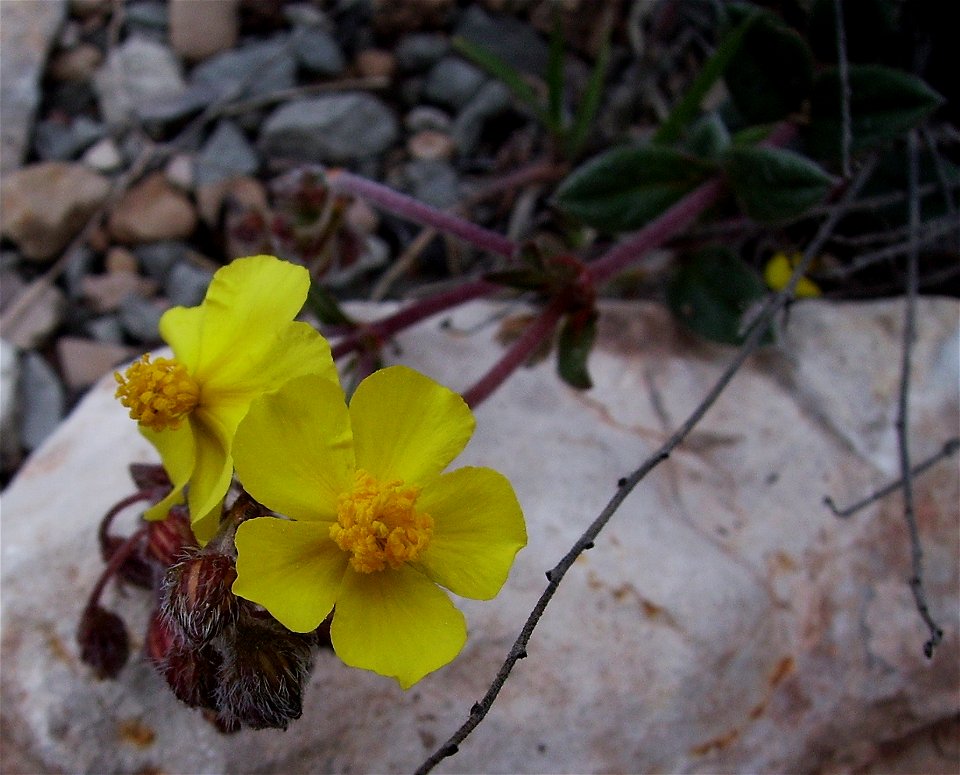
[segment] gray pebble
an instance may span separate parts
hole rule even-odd
[[[131,37],[113,51],[108,59],[96,72],[94,82],[104,120],[111,125],[126,124],[133,114],[141,115],[141,111],[149,111],[153,105],[181,93],[186,85],[182,77],[180,63],[171,49],[160,43],[137,36]]]
[[[452,119],[445,111],[432,106],[422,105],[414,108],[407,113],[404,118],[404,125],[407,130],[412,133],[428,130],[446,132],[452,127]]]
[[[450,43],[447,36],[439,33],[426,33],[422,32],[408,34],[402,37],[397,44],[394,52],[400,69],[407,72],[418,72],[425,71],[441,59],[450,49]]]
[[[547,42],[529,25],[516,18],[508,16],[488,14],[476,4],[472,4],[462,15],[456,29],[456,34],[480,46],[519,69],[542,77],[545,73],[549,54]]]
[[[20,380],[21,368],[17,348],[4,339],[0,341],[0,464],[5,471],[17,466],[20,457],[18,403],[18,384]]]
[[[374,156],[386,150],[396,141],[398,134],[397,122],[392,111],[376,97],[365,93],[347,93],[294,101],[280,107],[269,116],[263,126],[259,142],[261,151],[264,155],[309,162],[342,163],[360,158]]]
[[[65,400],[64,388],[55,371],[42,356],[35,352],[29,351],[23,354],[20,379],[20,436],[23,447],[30,451],[36,449],[49,434],[56,428],[64,414]]]
[[[477,92],[487,79],[483,71],[458,56],[446,56],[433,66],[427,76],[424,86],[424,97],[439,104],[459,110],[464,107]]]
[[[457,203],[459,199],[458,176],[453,167],[446,162],[437,160],[414,160],[405,164],[402,169],[403,188],[418,200],[441,209],[449,207]]]
[[[108,314],[88,320],[84,325],[85,331],[94,339],[100,342],[115,344],[123,344],[124,340],[124,330],[117,316],[113,314]]]
[[[124,13],[124,21],[128,33],[138,33],[159,39],[165,37],[169,26],[169,16],[166,2],[154,2],[150,0],[125,4]]]
[[[157,303],[136,294],[129,294],[121,302],[118,309],[119,323],[126,332],[137,341],[144,344],[155,344],[161,341],[159,330],[159,321],[164,311]]]
[[[212,278],[212,273],[186,261],[180,261],[172,267],[164,285],[166,295],[173,306],[197,306],[204,298],[208,286]]]
[[[161,283],[165,283],[173,266],[185,257],[188,248],[186,244],[178,241],[169,240],[137,245],[134,250],[140,265],[147,276]]]
[[[86,149],[104,136],[105,130],[101,124],[84,116],[79,116],[69,125],[49,120],[37,122],[34,132],[34,148],[41,159],[66,161],[74,159]]]
[[[290,43],[293,54],[298,64],[309,73],[322,76],[331,76],[339,74],[344,70],[346,64],[341,48],[330,32],[319,27],[300,27],[295,29],[291,37]]]
[[[296,62],[290,50],[289,42],[285,37],[279,36],[271,40],[248,44],[216,55],[198,65],[191,74],[190,85],[203,85],[214,88],[220,98],[234,98],[261,95],[293,87],[296,83]]]
[[[505,85],[497,81],[487,82],[471,101],[456,117],[451,134],[461,155],[469,154],[477,144],[485,122],[490,118],[506,110],[511,105],[511,92]]]
[[[256,172],[259,166],[259,158],[244,134],[232,121],[222,120],[203,146],[196,160],[194,179],[196,185],[200,186]]]

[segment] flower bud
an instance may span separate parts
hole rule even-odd
[[[243,622],[233,631],[235,635],[225,646],[218,681],[217,700],[221,721],[228,726],[237,722],[254,729],[274,728],[285,729],[289,722],[301,717],[303,687],[312,665],[312,637],[286,631],[278,626],[267,626]]]
[[[77,634],[81,660],[93,668],[96,675],[100,679],[116,677],[128,659],[129,653],[129,640],[123,620],[115,614],[97,605],[89,605],[84,611],[79,624]]]
[[[171,482],[163,466],[156,464],[133,463],[129,465],[129,472],[134,483],[139,490],[148,490],[161,487],[172,487]]]
[[[200,646],[207,643],[227,626],[235,622],[238,615],[238,602],[230,587],[237,576],[232,558],[222,554],[201,552],[186,557],[168,569],[163,584],[160,610],[178,627],[186,643],[193,646]]]
[[[148,627],[145,648],[147,654],[160,674],[166,681],[177,698],[191,707],[200,707],[215,710],[215,691],[217,671],[220,665],[220,657],[211,646],[196,647],[186,645],[178,639],[174,626],[159,612],[155,612]]]
[[[165,520],[148,522],[148,533],[147,554],[158,561],[163,568],[167,568],[177,562],[187,550],[197,548],[197,543],[191,528],[188,513],[185,507],[177,505],[171,508]]]

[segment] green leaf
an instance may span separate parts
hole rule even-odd
[[[754,304],[765,295],[766,291],[760,279],[741,259],[726,248],[710,248],[699,252],[688,261],[681,263],[667,286],[667,302],[674,315],[691,330],[709,340],[729,344],[739,344],[743,342],[742,323],[745,315]],[[764,341],[769,342],[772,336],[768,332]]]
[[[724,122],[715,111],[702,117],[690,127],[684,140],[683,148],[690,153],[702,159],[717,160],[731,144],[731,138],[728,130]]]
[[[813,77],[813,57],[806,43],[800,35],[771,14],[765,13],[749,26],[741,43],[725,70],[725,80],[733,102],[748,123],[764,123],[778,120],[799,109],[809,94]]]
[[[584,313],[575,313],[567,316],[561,329],[558,341],[558,357],[557,366],[559,376],[568,384],[577,389],[589,389],[593,384],[587,369],[587,361],[596,337],[596,314],[591,311]]]
[[[559,186],[555,199],[558,205],[590,226],[606,232],[615,232],[639,229],[699,184],[715,170],[712,165],[676,150],[660,146],[617,147],[590,160],[572,172]]]
[[[355,325],[355,321],[345,313],[334,296],[323,286],[315,282],[311,282],[305,305],[318,319],[322,323],[328,325]]]
[[[599,107],[608,66],[610,54],[610,29],[601,46],[582,100],[576,111],[572,127],[567,138],[566,146],[568,158],[572,159],[578,155],[588,135]]]
[[[652,142],[663,144],[673,143],[680,137],[683,127],[690,123],[700,111],[700,106],[704,98],[717,79],[721,77],[738,51],[749,28],[760,15],[750,12],[738,26],[727,32],[690,87],[655,134]]]
[[[746,215],[759,222],[776,222],[794,219],[800,216],[808,209],[821,201],[831,188],[833,180],[822,168],[806,157],[783,149],[751,147],[733,147],[725,155],[725,167],[729,183]]]
[[[507,62],[485,48],[462,37],[455,37],[452,48],[502,82],[524,103],[536,114],[538,120],[553,133],[561,133],[562,127],[554,124],[548,107],[544,106],[542,99],[519,71]]]
[[[921,79],[903,71],[878,65],[850,65],[849,76],[852,150],[857,151],[900,136],[943,103],[944,99]],[[815,81],[811,101],[811,120],[807,136],[812,154],[817,156],[838,157],[841,151],[841,82],[838,68],[832,67],[820,74]]]

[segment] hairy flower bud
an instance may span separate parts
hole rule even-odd
[[[219,672],[217,703],[222,723],[229,726],[239,723],[254,729],[274,728],[285,729],[289,722],[301,717],[303,687],[312,665],[312,636],[285,631],[280,625],[252,624],[244,622],[235,629],[234,636],[224,648],[222,665]]]
[[[163,568],[167,568],[182,558],[183,553],[198,546],[190,526],[189,514],[184,506],[175,506],[170,509],[167,518],[161,521],[152,521],[148,523],[148,537],[147,552],[149,556],[157,560]]]
[[[93,668],[97,677],[101,679],[116,677],[128,659],[129,653],[129,640],[124,622],[119,616],[97,605],[90,605],[85,609],[79,624],[77,634],[81,660]]]
[[[214,710],[216,678],[221,658],[211,646],[194,647],[184,644],[177,636],[176,628],[159,612],[155,612],[148,627],[145,648],[147,654],[176,697],[191,707],[199,707]]]
[[[200,646],[207,643],[225,628],[236,621],[238,614],[238,602],[230,588],[237,575],[233,560],[224,554],[200,552],[187,556],[168,569],[163,583],[161,609],[164,615],[177,625],[186,643],[193,646]]]

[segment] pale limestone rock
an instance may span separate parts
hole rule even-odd
[[[914,481],[931,608],[946,632],[932,662],[920,653],[926,634],[909,596],[909,551],[899,497],[891,497],[842,522],[822,506],[824,494],[846,504],[896,476],[887,452],[896,436],[890,419],[899,365],[901,301],[863,304],[804,303],[795,307],[781,347],[751,359],[684,444],[628,497],[594,546],[572,567],[487,719],[440,768],[448,772],[739,772],[880,771],[885,742],[914,739],[955,716],[958,687],[958,477],[955,457]],[[471,634],[462,656],[404,693],[391,680],[345,667],[329,654],[320,655],[301,718],[290,729],[221,736],[167,692],[153,670],[135,658],[114,682],[96,682],[79,662],[73,632],[83,599],[99,572],[95,532],[100,514],[131,489],[126,464],[157,459],[112,397],[113,383],[105,378],[28,463],[3,497],[3,633],[5,738],[52,770],[90,773],[146,771],[245,773],[411,771],[462,722],[485,690],[546,583],[544,575],[614,494],[618,482],[657,448],[700,401],[731,356],[732,350],[692,342],[659,306],[622,304],[605,306],[591,368],[595,389],[581,394],[561,385],[549,362],[516,374],[477,411],[478,431],[456,465],[491,465],[510,477],[526,512],[529,538],[500,597],[488,602],[463,601]],[[916,461],[937,450],[958,428],[957,369],[958,303],[947,299],[919,301],[911,437]],[[400,337],[403,362],[461,390],[498,358],[493,305],[474,304],[450,316],[451,326],[432,319]],[[107,603],[133,623],[134,651],[139,648],[149,597],[133,590],[109,595]]]
[[[106,199],[110,190],[110,183],[106,178],[81,164],[61,162],[43,162],[28,166],[5,175],[0,183],[0,232],[16,243],[25,257],[39,261],[47,260],[57,255],[81,229]]]

